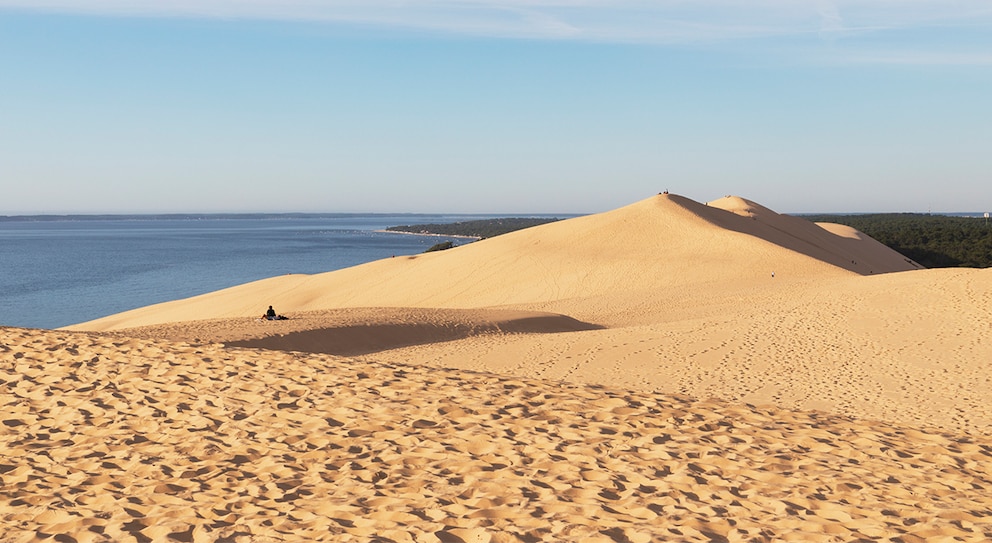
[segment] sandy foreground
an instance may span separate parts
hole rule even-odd
[[[0,534],[4,541],[609,541],[987,541],[992,535],[992,449],[987,438],[855,418],[588,385],[577,385],[486,373],[336,357],[135,339],[110,340],[100,335],[3,329],[4,410],[0,467]]]
[[[854,230],[808,223],[732,196],[703,205],[674,195],[660,195],[612,212],[546,225],[438,253],[391,259],[328,274],[283,276],[53,331],[0,328],[0,541],[715,541],[992,541],[992,270],[926,270]],[[256,317],[271,303],[290,320],[265,322]]]

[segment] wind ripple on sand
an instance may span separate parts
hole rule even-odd
[[[395,541],[850,541],[862,539],[986,541],[992,538],[992,446],[986,438],[926,432],[913,427],[598,386],[582,386],[483,373],[350,360],[344,358],[60,332],[0,329],[0,397],[5,405],[0,437],[0,541],[369,541],[377,538]]]

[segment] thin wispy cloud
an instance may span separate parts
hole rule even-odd
[[[852,53],[844,57],[847,64],[886,65],[923,66],[992,66],[992,52],[976,53],[943,52],[921,51],[874,51],[865,53]]]
[[[305,21],[376,27],[395,30],[484,37],[634,43],[701,43],[791,37],[831,42],[931,28],[959,28],[992,34],[992,2],[986,0],[758,0],[747,2],[724,0],[617,0],[179,0],[0,0],[0,9],[133,17],[177,17]],[[986,58],[986,51],[956,51],[953,59]],[[924,48],[926,58],[939,62],[940,53]],[[881,61],[889,55],[865,55]],[[912,53],[891,58],[913,58]]]

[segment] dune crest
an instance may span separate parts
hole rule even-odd
[[[786,248],[862,275],[868,275],[922,269],[920,265],[852,228],[839,225],[813,223],[802,218],[779,214],[754,202],[735,196],[728,196],[708,203],[708,206],[727,211],[736,217],[732,218],[711,214],[707,217],[728,229],[745,232]],[[750,225],[743,225],[737,217],[753,221]]]

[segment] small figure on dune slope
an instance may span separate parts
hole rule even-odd
[[[270,304],[268,309],[262,318],[266,320],[286,320],[287,317],[280,315],[279,316]]]

